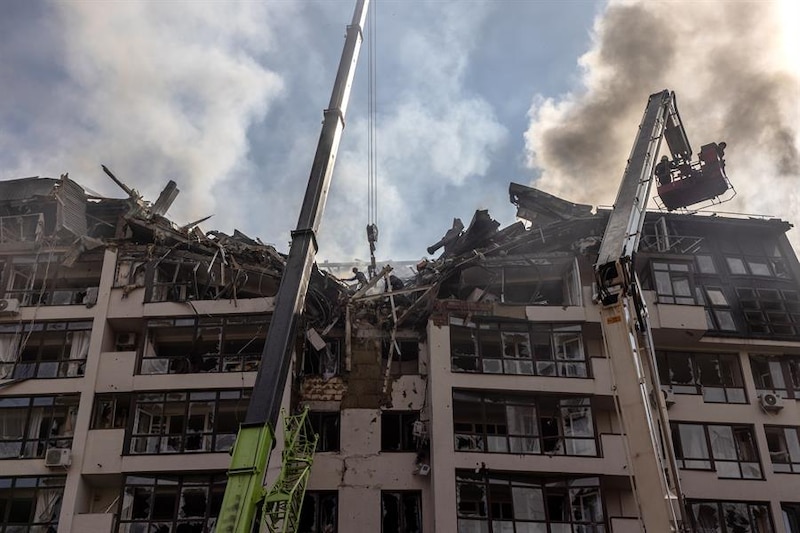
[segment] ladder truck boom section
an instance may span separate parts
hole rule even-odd
[[[637,283],[633,261],[639,242],[652,185],[657,156],[662,139],[666,140],[674,159],[690,160],[692,150],[678,113],[674,94],[666,90],[650,96],[602,239],[595,271],[602,332],[607,356],[611,365],[615,402],[625,435],[628,468],[639,511],[640,526],[648,533],[672,532],[681,530],[683,506],[666,413],[666,406],[659,388],[647,311]]]
[[[266,495],[263,486],[264,476],[275,441],[275,426],[280,414],[281,403],[297,334],[297,325],[304,308],[308,286],[317,249],[316,234],[319,227],[329,189],[362,40],[369,0],[357,0],[352,22],[347,28],[346,38],[329,105],[325,110],[321,131],[296,229],[292,232],[290,249],[276,297],[275,306],[262,355],[260,365],[246,415],[234,446],[225,494],[215,531],[229,533],[251,533],[262,499],[269,505],[265,513],[275,510],[270,517],[262,520],[273,531],[295,531],[305,486],[302,476],[307,479],[313,446],[309,446],[307,440],[298,436],[297,428],[287,427],[288,442],[298,442],[303,453],[294,457],[285,451],[279,479],[299,478],[291,495],[288,490]],[[304,464],[303,475],[298,476],[295,470]],[[270,520],[280,522],[275,526],[269,525]]]

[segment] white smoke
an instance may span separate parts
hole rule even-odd
[[[60,78],[44,81],[29,77],[15,93],[37,92],[37,99],[25,102],[29,120],[40,125],[30,137],[21,137],[13,132],[1,139],[4,150],[3,178],[35,174],[56,176],[64,170],[81,183],[112,195],[121,195],[100,172],[100,162],[109,166],[121,179],[153,201],[168,179],[176,179],[183,194],[170,213],[177,218],[210,214],[216,211],[212,187],[236,168],[246,164],[248,126],[264,116],[271,102],[283,92],[282,79],[259,63],[258,55],[275,46],[272,27],[280,22],[281,13],[294,8],[279,2],[277,9],[265,3],[171,2],[61,2],[50,5],[37,29],[52,38],[50,54],[59,48]],[[20,105],[19,101],[0,105]]]
[[[390,42],[397,55],[397,70],[405,75],[398,81],[404,88],[396,99],[379,106],[377,119],[379,200],[379,256],[386,257],[387,251],[396,254],[394,259],[416,258],[427,245],[438,240],[449,226],[455,213],[462,213],[466,206],[456,204],[443,192],[450,187],[467,187],[487,172],[493,153],[508,135],[486,100],[467,91],[465,76],[470,53],[480,44],[478,28],[493,5],[488,2],[473,2],[469,11],[464,11],[460,2],[421,2],[414,4],[415,17],[421,20],[440,20],[440,24],[410,24],[387,35],[390,30],[382,30],[381,42]],[[350,119],[345,132],[345,141],[337,164],[332,196],[321,231],[324,257],[364,258],[366,253],[365,220],[361,214],[366,210],[367,128],[365,119]],[[378,56],[378,70],[381,81],[388,75]]]
[[[788,60],[793,54],[786,48],[798,19],[786,17],[779,2],[674,2],[612,1],[595,22],[592,48],[579,60],[583,69],[582,88],[553,100],[536,96],[530,111],[531,123],[526,135],[529,166],[542,172],[535,186],[572,201],[608,205],[613,201],[648,95],[666,88],[676,91],[680,113],[695,151],[708,142],[727,141],[727,172],[739,195],[721,210],[773,215],[797,223],[800,169],[798,125],[800,121],[800,69]]]

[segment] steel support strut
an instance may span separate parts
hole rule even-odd
[[[344,125],[344,121],[362,40],[369,0],[357,0],[353,18],[347,29],[346,38],[329,104],[324,113],[323,123],[296,229],[292,234],[290,249],[276,297],[275,306],[262,355],[259,369],[244,422],[237,437],[228,483],[218,521],[217,532],[250,533],[258,502],[263,496],[263,478],[274,443],[274,429],[278,419],[296,337],[298,320],[302,314],[317,247],[316,238],[327,197],[335,161]]]

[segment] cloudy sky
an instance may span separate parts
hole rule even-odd
[[[510,181],[530,184],[573,201],[604,205],[612,203],[648,95],[664,88],[674,89],[693,147],[720,139],[728,142],[728,172],[739,195],[719,210],[774,215],[798,223],[800,88],[800,14],[789,0],[721,1],[374,0],[375,23],[365,30],[375,41],[379,259],[417,259],[459,216],[467,225],[475,209],[486,208],[505,225],[515,219],[506,191]],[[101,162],[152,201],[169,178],[176,180],[182,192],[169,214],[182,223],[215,214],[203,229],[239,230],[285,250],[297,216],[354,0],[193,1],[17,1],[0,4],[0,180],[36,175],[56,177],[64,172],[98,194],[120,197],[122,192],[101,173]],[[320,257],[336,261],[367,257],[367,47],[363,49],[331,192],[320,234]]]

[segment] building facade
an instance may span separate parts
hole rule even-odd
[[[346,273],[315,270],[284,402],[287,411],[306,406],[319,442],[300,522],[302,533],[367,531],[492,533],[640,531],[622,434],[593,291],[593,265],[607,215],[513,184],[510,197],[524,221],[502,228],[481,210],[466,228],[455,225],[436,246],[444,248],[437,259],[395,269],[397,283],[378,281],[373,288],[337,280]],[[272,247],[237,232],[233,236],[176,225],[163,216],[176,194],[169,186],[153,205],[134,195],[125,199],[94,198],[65,176],[58,180],[29,178],[0,183],[0,471],[0,532],[185,532],[213,530],[224,491],[230,450],[253,388],[284,258]],[[800,533],[800,266],[785,234],[792,226],[780,220],[650,213],[636,265],[650,316],[661,390],[669,406],[668,415],[690,531]],[[281,455],[272,454],[271,478]]]

